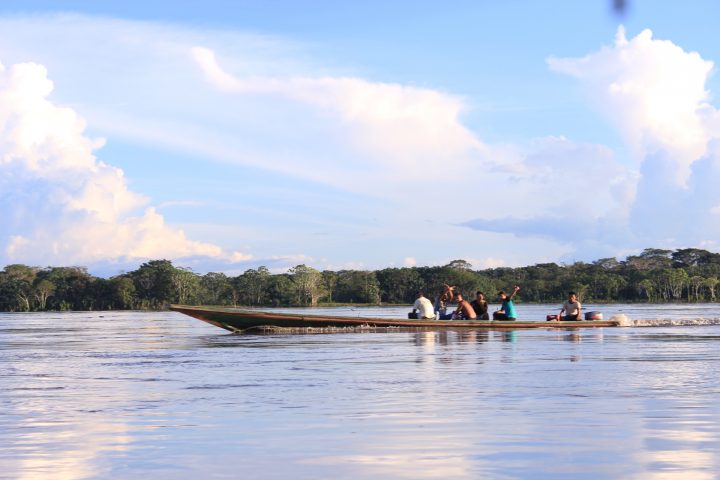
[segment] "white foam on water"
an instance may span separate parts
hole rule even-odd
[[[625,327],[629,326],[633,326],[633,323],[626,315],[622,314],[616,314],[618,315],[614,315],[608,320],[613,321],[617,321],[619,325],[619,326],[623,326]]]
[[[643,319],[631,320],[622,315],[627,321],[620,321],[620,326],[647,327],[689,326],[701,326],[720,325],[720,318],[716,317],[710,318],[685,318],[679,319],[675,318]]]

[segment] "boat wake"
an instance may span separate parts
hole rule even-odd
[[[668,318],[664,319],[647,319],[627,320],[627,322],[621,322],[620,326],[643,327],[658,327],[681,326],[705,326],[720,325],[720,318],[716,317],[712,318],[698,318],[672,319]]]
[[[618,325],[622,327],[659,327],[682,326],[707,326],[720,325],[720,317],[706,317],[666,318],[642,319],[632,319],[623,314],[611,316],[610,320],[618,322]]]

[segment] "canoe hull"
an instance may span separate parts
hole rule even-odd
[[[445,329],[450,328],[508,330],[538,328],[567,328],[612,327],[619,326],[619,322],[611,320],[585,321],[519,321],[455,320],[420,320],[381,318],[315,315],[280,313],[219,307],[201,307],[181,305],[170,305],[170,309],[190,316],[227,330],[237,332],[249,329],[267,327],[294,328],[392,327]]]

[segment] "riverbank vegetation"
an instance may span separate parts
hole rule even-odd
[[[622,260],[606,258],[589,263],[579,262],[568,264],[545,263],[525,267],[476,270],[465,260],[455,260],[444,266],[426,267],[390,268],[373,271],[348,270],[336,271],[320,271],[301,264],[284,273],[273,274],[265,267],[250,269],[235,277],[213,272],[202,275],[187,268],[174,266],[169,260],[154,260],[143,264],[136,270],[106,279],[93,276],[83,267],[34,267],[18,264],[6,266],[0,273],[0,311],[18,312],[56,310],[159,309],[169,303],[244,306],[308,306],[322,304],[411,304],[417,291],[422,289],[430,299],[446,284],[453,285],[467,296],[473,296],[475,291],[482,290],[492,301],[498,290],[511,288],[515,283],[522,286],[518,301],[556,303],[564,300],[568,291],[577,291],[582,302],[715,302],[720,274],[720,254],[694,248],[669,250],[651,248]]]

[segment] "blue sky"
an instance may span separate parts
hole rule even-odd
[[[612,10],[612,1],[482,2],[178,1],[170,2],[6,1],[0,5],[0,213],[0,264],[85,265],[98,274],[112,275],[152,258],[166,258],[200,272],[214,270],[234,274],[263,264],[278,272],[300,263],[331,269],[443,264],[462,257],[478,268],[622,257],[651,246],[674,248],[697,246],[717,251],[720,198],[714,192],[720,122],[715,96],[720,88],[715,70],[720,51],[716,22],[720,9],[716,2],[630,1],[623,15]]]

